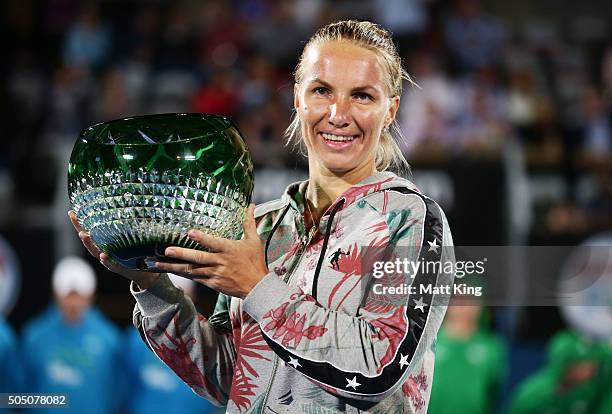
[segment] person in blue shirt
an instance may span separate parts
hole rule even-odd
[[[119,357],[120,341],[120,334],[117,328],[92,305],[96,284],[95,274],[90,265],[81,258],[69,257],[63,259],[56,265],[53,276],[53,287],[55,302],[44,312],[26,325],[23,335],[23,354],[26,377],[25,389],[29,392],[44,393],[63,393],[68,396],[69,404],[68,408],[50,409],[37,408],[32,411],[38,414],[56,412],[65,414],[70,413],[107,414],[116,413],[122,402],[125,376],[122,371]]]
[[[17,344],[14,332],[8,323],[0,315],[0,393],[17,392],[25,391],[23,388],[23,374],[19,356]]]
[[[139,333],[134,327],[129,327],[126,333],[125,342],[125,354],[130,392],[127,403],[127,410],[129,414],[170,414],[174,413],[187,414],[208,414],[225,412],[196,394],[169,368],[152,352],[148,350]],[[170,278],[175,285],[184,290],[186,294],[193,297],[195,293],[195,285],[193,281],[170,274]]]

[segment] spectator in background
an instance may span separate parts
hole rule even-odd
[[[254,165],[257,167],[283,167],[288,164],[290,157],[282,139],[283,133],[283,122],[289,114],[286,107],[280,100],[278,96],[275,96],[267,102],[247,112],[243,117],[239,118],[240,128],[246,138]]]
[[[305,34],[300,32],[294,20],[294,16],[291,9],[292,2],[284,0],[277,2],[276,7],[269,9],[269,16],[266,16],[265,24],[257,24],[252,26],[250,41],[250,47],[265,58],[278,64],[280,68],[287,69],[291,68],[298,56],[299,49],[295,46],[304,40]]]
[[[64,62],[68,65],[98,69],[106,62],[109,56],[111,41],[111,36],[110,31],[100,20],[98,6],[93,2],[87,2],[84,6],[78,18],[69,30],[66,37],[64,47]]]
[[[580,126],[583,152],[583,161],[589,164],[594,162],[609,161],[612,156],[612,113],[603,93],[594,86],[590,86],[584,91],[582,97],[582,122]]]
[[[401,110],[401,126],[405,139],[403,151],[407,153],[418,152],[417,156],[422,156],[426,153],[448,151],[446,147],[451,139],[452,124],[462,108],[456,86],[443,71],[435,57],[421,50],[411,60],[411,71],[414,75],[415,80],[419,87],[411,87],[406,91],[403,106]]]
[[[604,92],[608,97],[612,96],[612,40],[609,40],[602,57],[601,66],[601,77],[604,88]]]
[[[201,86],[192,98],[192,110],[196,112],[219,114],[230,117],[234,116],[239,104],[239,97],[235,87],[235,81],[231,73],[224,69],[220,68],[216,68],[212,73],[210,79]]]
[[[511,69],[509,75],[508,107],[507,105],[508,119],[512,124],[514,133],[524,145],[528,165],[560,165],[563,155],[563,137],[560,123],[552,101],[536,83],[535,76],[531,69],[525,66]]]
[[[546,212],[545,223],[548,231],[554,236],[573,236],[578,239],[583,238],[589,235],[612,228],[612,188],[612,163],[601,163],[592,167],[590,178],[593,186],[593,193],[576,203],[567,203],[553,206]]]
[[[405,55],[411,52],[419,43],[419,37],[427,28],[429,24],[429,17],[427,7],[427,0],[376,0],[372,2],[373,4],[372,11],[376,21],[379,21],[381,25],[392,32],[397,43],[401,55]]]
[[[50,96],[46,119],[43,131],[43,142],[53,145],[62,144],[71,146],[79,131],[87,125],[91,116],[90,111],[91,98],[94,81],[89,72],[74,66],[59,66],[53,74],[50,89]]]
[[[546,366],[523,382],[519,387],[509,409],[509,414],[534,414],[538,413],[571,414],[579,413],[598,414],[608,414],[604,406],[609,403],[603,401],[610,396],[612,388],[612,345],[585,337],[571,331],[564,331],[557,334],[551,341],[549,345],[549,357]]]
[[[138,330],[133,327],[129,327],[126,336],[125,354],[130,388],[129,399],[126,406],[128,414],[168,414],[176,412],[183,414],[205,414],[218,412],[218,408],[196,394],[169,368],[152,352],[148,348]],[[180,288],[195,301],[195,283],[191,280],[170,274],[170,279],[174,285]]]
[[[14,332],[5,320],[0,315],[0,393],[28,391],[23,388],[23,373],[17,344]]]
[[[461,413],[466,414],[483,414],[493,412],[498,394],[507,374],[507,358],[505,346],[499,337],[483,326],[485,309],[478,303],[474,303],[477,298],[471,297],[467,299],[454,299],[448,307],[444,323],[437,337],[436,350],[436,364],[430,404],[428,413],[435,414]]]
[[[126,81],[124,76],[124,72],[116,68],[111,68],[104,73],[99,91],[97,92],[97,96],[94,100],[93,116],[96,122],[103,122],[112,119],[133,115],[133,110],[138,105],[133,105],[129,100],[125,85]]]
[[[189,70],[192,65],[192,60],[196,50],[196,41],[193,29],[193,24],[191,12],[186,3],[177,2],[175,3],[169,3],[172,7],[164,16],[163,21],[159,28],[161,30],[156,57],[156,65],[161,70]]]
[[[22,348],[26,374],[25,388],[28,392],[49,393],[63,393],[68,395],[69,407],[61,410],[65,413],[111,414],[116,412],[122,398],[122,381],[124,377],[118,362],[120,337],[117,328],[92,306],[96,283],[94,271],[88,263],[77,257],[68,257],[63,259],[56,265],[52,280],[55,303],[41,315],[28,323],[24,331]],[[55,412],[54,410],[35,408],[34,413]]]
[[[455,0],[453,10],[445,23],[444,31],[446,41],[458,70],[465,72],[470,72],[484,67],[498,64],[501,56],[502,49],[505,39],[505,31],[499,22],[492,16],[485,14],[482,10],[479,0]]]

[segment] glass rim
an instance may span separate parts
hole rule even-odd
[[[89,141],[93,138],[97,138],[92,143],[100,145],[115,145],[124,146],[147,145],[156,145],[165,143],[163,142],[139,142],[125,143],[101,142],[99,134],[103,133],[104,129],[115,127],[122,124],[132,128],[134,133],[140,132],[135,127],[139,121],[154,120],[176,120],[180,119],[199,120],[207,122],[216,121],[223,122],[222,126],[206,132],[199,136],[183,138],[171,141],[172,143],[187,142],[194,140],[221,133],[232,127],[237,128],[229,118],[223,115],[203,113],[185,112],[177,112],[175,113],[164,113],[140,115],[118,118],[93,124],[81,130],[79,134],[78,139]],[[244,142],[244,139],[238,130],[238,134]],[[213,126],[208,123],[208,127]],[[85,136],[90,134],[94,136]]]

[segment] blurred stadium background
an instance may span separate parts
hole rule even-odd
[[[393,32],[408,70],[421,89],[406,86],[398,119],[406,141],[401,144],[412,167],[414,182],[446,209],[456,245],[575,245],[612,227],[612,9],[608,1],[394,0],[307,0],[145,1],[9,0],[2,2],[0,116],[0,236],[11,247],[2,249],[3,276],[14,280],[0,283],[0,309],[18,336],[27,321],[45,310],[52,300],[51,277],[55,263],[66,255],[86,256],[67,219],[66,164],[78,131],[94,123],[139,114],[174,112],[203,112],[223,114],[233,119],[246,137],[256,168],[255,203],[278,197],[287,184],[306,177],[305,160],[285,145],[283,137],[292,109],[292,71],[304,42],[318,26],[343,17],[372,20]],[[504,411],[521,382],[546,364],[549,338],[567,328],[557,307],[506,307],[488,310],[487,327],[500,338],[507,353],[499,400],[494,403],[493,412]],[[92,261],[98,277],[96,306],[120,328],[129,327],[133,302],[127,283]],[[199,305],[205,315],[212,310],[215,295],[199,286]],[[528,286],[527,274],[517,274],[516,283]],[[11,248],[17,263],[9,269]]]

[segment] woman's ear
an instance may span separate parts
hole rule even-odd
[[[389,127],[395,118],[400,104],[400,96],[397,95],[390,98],[390,104],[388,110],[387,116],[385,120],[385,127]]]

